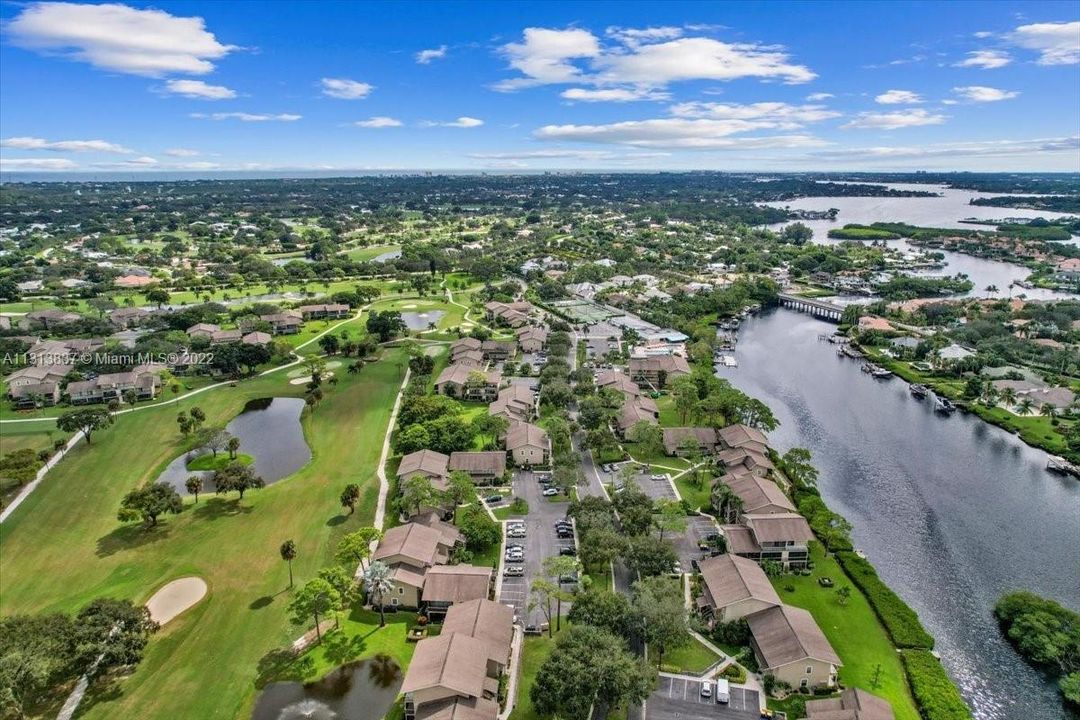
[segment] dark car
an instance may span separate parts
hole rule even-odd
[[[562,556],[576,556],[578,551],[573,547],[564,547],[560,549],[559,554]]]
[[[494,504],[503,500],[503,496],[497,494],[485,497],[485,502],[488,504]]]

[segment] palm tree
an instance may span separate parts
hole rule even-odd
[[[1010,387],[1006,387],[1001,394],[1001,398],[1007,408],[1012,407],[1016,402],[1016,393],[1014,389]]]
[[[990,284],[984,289],[987,294],[988,299],[991,294],[998,291],[998,287],[994,284]]]
[[[293,587],[293,582],[292,561],[297,557],[297,550],[295,542],[290,539],[284,542],[280,547],[280,557],[288,563],[289,571],[289,588]]]
[[[1029,397],[1024,397],[1019,403],[1017,407],[1020,415],[1028,415],[1031,411],[1035,404],[1033,400]]]
[[[371,563],[363,573],[364,584],[373,605],[377,598],[380,614],[380,627],[385,626],[385,614],[384,603],[385,597],[394,589],[390,567],[381,561],[376,560]]]
[[[1040,408],[1039,412],[1041,416],[1049,418],[1053,416],[1055,412],[1055,407],[1049,403],[1043,403]]]

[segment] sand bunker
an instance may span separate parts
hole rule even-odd
[[[147,601],[146,605],[153,620],[163,625],[197,603],[207,594],[208,586],[202,578],[193,576],[178,579],[168,583],[160,589]]]
[[[306,384],[310,382],[313,377],[307,374],[306,376],[295,378],[289,381],[291,385],[302,385]],[[331,377],[335,374],[332,372],[327,372],[322,375],[323,380],[329,379]]]

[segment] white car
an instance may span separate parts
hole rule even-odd
[[[667,476],[663,474],[654,474],[650,476],[652,481],[663,481],[667,480]]]
[[[503,575],[507,577],[522,577],[524,574],[524,567],[519,565],[507,565],[504,569]]]
[[[550,487],[543,490],[542,493],[543,496],[548,497],[555,496],[559,494],[559,489],[552,487]]]
[[[511,530],[507,532],[507,537],[510,538],[521,539],[526,537],[526,533],[524,529],[520,530]]]

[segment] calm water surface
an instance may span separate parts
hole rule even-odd
[[[403,680],[401,669],[389,655],[377,655],[372,658],[341,666],[320,680],[311,683],[279,682],[268,685],[259,696],[251,720],[376,720],[383,717],[390,710]]]
[[[266,398],[250,401],[241,413],[226,426],[226,431],[240,440],[240,453],[254,456],[254,472],[269,484],[291,475],[305,465],[311,459],[311,451],[304,437],[299,417],[305,406],[304,400],[297,398]],[[194,473],[186,469],[187,457],[186,453],[172,461],[158,478],[158,482],[167,482],[182,494],[186,494],[185,482],[190,475],[199,474],[207,478],[213,473],[208,472]],[[213,492],[213,484],[207,482],[205,492]]]
[[[980,720],[1060,720],[1066,716],[1054,686],[1024,663],[1001,638],[990,610],[1001,593],[1022,587],[1080,609],[1080,482],[1046,472],[1046,453],[1030,448],[1009,433],[960,412],[948,418],[934,413],[929,402],[915,399],[901,379],[879,381],[860,371],[858,362],[837,357],[834,345],[818,340],[818,334],[833,332],[835,326],[783,309],[764,313],[743,323],[735,353],[740,367],[718,371],[739,388],[769,404],[782,424],[770,437],[780,451],[799,445],[811,449],[820,474],[819,486],[830,507],[853,522],[855,545],[867,554],[885,581],[914,607],[937,642],[938,652]]]
[[[869,224],[876,222],[903,222],[919,226],[974,229],[991,227],[958,222],[966,218],[993,219],[1013,217],[1054,219],[1068,214],[1021,209],[976,206],[967,204],[971,198],[996,196],[989,193],[952,189],[936,185],[902,184],[886,184],[891,188],[901,190],[923,190],[940,193],[942,197],[810,197],[788,201],[764,203],[771,206],[805,210],[826,210],[834,207],[840,211],[836,220],[801,221],[814,231],[814,242],[822,244],[836,244],[842,241],[828,238],[827,231],[850,223]],[[985,297],[984,288],[992,285],[998,288],[991,296],[1008,297],[1022,293],[1031,299],[1076,298],[1075,294],[1061,293],[1043,289],[1008,288],[1010,284],[1026,278],[1030,273],[1029,269],[1020,265],[977,258],[965,254],[934,250],[945,254],[946,269],[919,274],[966,274],[973,280],[974,288],[970,294]],[[910,251],[919,250],[904,240],[886,242],[889,247]]]

